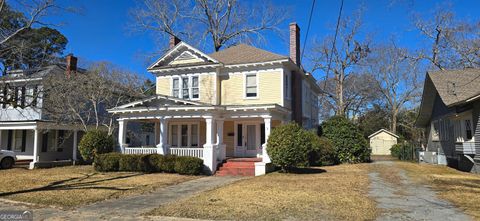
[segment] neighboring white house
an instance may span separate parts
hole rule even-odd
[[[42,107],[46,105],[43,100],[45,93],[42,89],[45,77],[54,74],[69,74],[77,71],[76,66],[77,59],[74,56],[68,55],[66,64],[56,64],[36,69],[8,71],[6,75],[0,77],[1,102],[0,109],[0,149],[11,150],[15,152],[18,160],[30,161],[30,168],[33,168],[43,163],[51,164],[52,161],[63,162],[77,159],[77,144],[81,134],[81,127],[77,125],[58,124],[49,120],[47,115]]]
[[[380,129],[368,137],[370,141],[370,147],[372,151],[372,155],[389,155],[391,154],[390,149],[394,144],[397,144],[397,140],[399,136],[389,131],[384,129]]]

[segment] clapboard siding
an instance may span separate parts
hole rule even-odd
[[[472,116],[473,120],[473,125],[475,125],[475,130],[474,128],[475,134],[474,133],[475,140],[475,147],[476,151],[475,159],[479,161],[480,161],[480,101],[478,101],[473,104]]]

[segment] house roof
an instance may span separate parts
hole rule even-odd
[[[444,70],[432,72],[428,72],[427,71],[419,114],[416,123],[417,126],[426,126],[430,120],[437,92],[442,102],[448,107],[453,107],[459,105],[468,103],[479,98],[480,98],[480,69],[467,68],[462,70]]]
[[[464,103],[473,98],[480,95],[480,69],[467,68],[462,70],[449,70],[443,71],[429,72],[428,74],[432,81],[436,89],[445,105],[450,107],[460,103]]]
[[[385,129],[381,129],[377,131],[368,136],[368,138],[369,138],[373,137],[382,132],[384,132],[396,138],[399,138],[399,136],[395,134],[394,133],[389,131]]]
[[[239,64],[249,63],[266,62],[279,60],[283,59],[287,59],[290,57],[286,56],[280,55],[245,44],[239,44],[217,52],[208,55],[211,57],[226,65]]]
[[[66,69],[66,65],[64,64],[53,64],[46,66],[42,67],[29,69],[25,70],[16,70],[8,71],[6,76],[0,76],[0,80],[5,82],[9,81],[13,81],[23,79],[39,79],[47,76],[51,74],[58,74],[65,73]],[[78,67],[77,72],[82,73],[86,72],[86,70]]]

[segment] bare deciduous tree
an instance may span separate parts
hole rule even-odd
[[[86,73],[77,73],[69,76],[65,75],[53,75],[45,80],[44,110],[50,119],[59,122],[80,123],[87,132],[92,126],[97,129],[102,127],[107,129],[109,134],[112,134],[115,127],[114,116],[106,112],[106,110],[137,99],[143,96],[141,89],[143,82],[137,75],[115,68],[108,64],[104,63],[94,64]]]
[[[11,39],[18,35],[23,31],[30,28],[35,24],[46,24],[42,20],[49,12],[52,9],[59,7],[54,0],[27,0],[29,1],[21,0],[17,0],[16,3],[21,6],[24,13],[25,17],[21,17],[16,23],[18,26],[12,29],[0,26],[0,46],[6,43]],[[6,0],[0,0],[0,15],[6,9],[7,5]]]
[[[353,20],[349,18],[342,19],[339,24],[338,37],[336,44],[332,47],[333,41],[333,37],[329,37],[322,43],[317,43],[313,46],[311,59],[313,64],[313,68],[312,72],[320,70],[326,73],[332,72],[333,76],[332,80],[328,75],[325,76],[326,80],[321,87],[323,90],[323,96],[330,101],[331,105],[334,107],[336,115],[347,115],[346,111],[350,108],[348,106],[351,101],[346,101],[347,97],[346,92],[347,90],[346,85],[350,77],[358,73],[356,69],[365,59],[370,52],[368,40],[361,41],[358,36],[362,22],[359,15],[357,18]],[[352,98],[357,96],[351,96]]]
[[[434,12],[434,17],[425,19],[418,15],[416,16],[415,25],[422,35],[426,37],[430,42],[429,49],[419,51],[416,59],[425,59],[436,68],[441,70],[455,68],[476,67],[480,67],[480,21],[469,22],[465,19],[461,21],[455,20],[455,14],[446,7],[441,7]]]
[[[243,1],[231,0],[188,0],[184,1],[174,0],[143,0],[140,6],[135,9],[131,14],[134,20],[135,27],[143,31],[150,31],[158,37],[163,40],[170,35],[177,36],[182,39],[205,44],[217,51],[224,47],[243,41],[251,41],[254,39],[263,39],[263,32],[268,31],[276,31],[279,24],[285,19],[286,11],[274,5],[264,1],[251,4]]]
[[[408,58],[406,49],[394,47],[396,46],[393,42],[390,46],[385,45],[376,47],[368,58],[368,71],[376,78],[376,89],[381,92],[383,102],[390,114],[390,130],[395,133],[397,128],[397,121],[399,112],[409,103],[412,104],[416,104],[421,94],[420,72],[417,68],[417,62]]]

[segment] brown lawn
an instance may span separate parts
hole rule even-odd
[[[438,192],[439,197],[449,201],[458,207],[464,210],[468,214],[472,216],[477,220],[480,220],[480,175],[463,172],[444,166],[411,163],[405,162],[395,162],[399,167],[405,169],[407,173],[414,181],[428,185]]]
[[[369,165],[365,164],[343,165],[318,168],[310,174],[294,174],[274,173],[259,177],[248,179],[185,199],[171,203],[152,211],[147,215],[156,215],[207,219],[262,220],[294,219],[299,220],[371,220],[375,218],[377,213],[375,202],[367,196],[369,187],[368,172]],[[318,173],[321,169],[326,171]]]
[[[148,192],[158,188],[182,182],[196,178],[192,176],[185,176],[174,174],[147,174],[126,172],[100,173],[93,170],[92,166],[69,166],[47,169],[41,169],[29,170],[21,168],[17,168],[6,170],[0,170],[0,198],[4,198],[12,200],[44,205],[58,206],[66,208],[73,207],[107,199]]]

